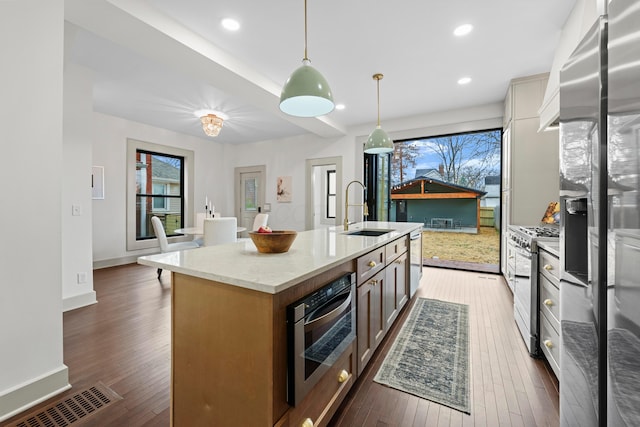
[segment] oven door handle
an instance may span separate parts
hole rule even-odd
[[[343,303],[331,311],[309,322],[304,322],[304,331],[307,332],[312,329],[316,327],[321,326],[333,320],[343,312],[346,307],[348,307],[351,302],[352,298],[352,293],[353,292],[349,291],[348,296]]]

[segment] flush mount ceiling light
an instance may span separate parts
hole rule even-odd
[[[207,136],[214,137],[218,136],[223,125],[224,119],[214,114],[208,114],[199,118],[201,119],[203,130]]]
[[[456,82],[460,85],[464,85],[470,83],[472,79],[469,77],[465,77],[461,78]]]
[[[307,54],[307,0],[304,0],[304,56],[302,62],[303,65],[294,71],[286,82],[282,90],[280,101],[280,109],[285,113],[293,116],[302,117],[315,117],[324,115],[330,113],[335,107],[331,90],[327,81],[317,70],[310,65],[310,61]]]
[[[380,81],[383,77],[383,74],[378,73],[373,75],[373,79],[377,81],[377,99],[378,111],[377,126],[369,136],[364,148],[364,152],[368,154],[385,154],[394,151],[394,147],[393,142],[384,130],[381,129],[380,122],[380,94],[379,87]]]

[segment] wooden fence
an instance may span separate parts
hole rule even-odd
[[[485,227],[492,227],[495,225],[494,216],[494,208],[492,207],[480,207],[480,226]]]

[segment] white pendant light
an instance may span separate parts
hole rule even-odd
[[[304,13],[305,17],[304,24],[305,37],[304,42],[304,52],[303,65],[293,72],[283,87],[280,99],[280,109],[285,113],[293,116],[304,117],[315,117],[324,115],[330,113],[335,107],[331,90],[325,78],[314,68],[310,65],[310,61],[307,55],[307,1],[304,1]]]
[[[379,85],[380,81],[383,77],[383,74],[378,73],[373,75],[373,79],[377,81],[377,93],[378,115],[376,128],[370,134],[363,151],[368,154],[385,154],[393,151],[394,147],[393,142],[384,130],[380,127],[380,102]]]

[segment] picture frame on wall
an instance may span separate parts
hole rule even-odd
[[[92,166],[91,186],[92,190],[92,199],[104,199],[104,166]]]
[[[277,178],[277,193],[276,198],[277,202],[292,202],[292,176],[282,176]]]

